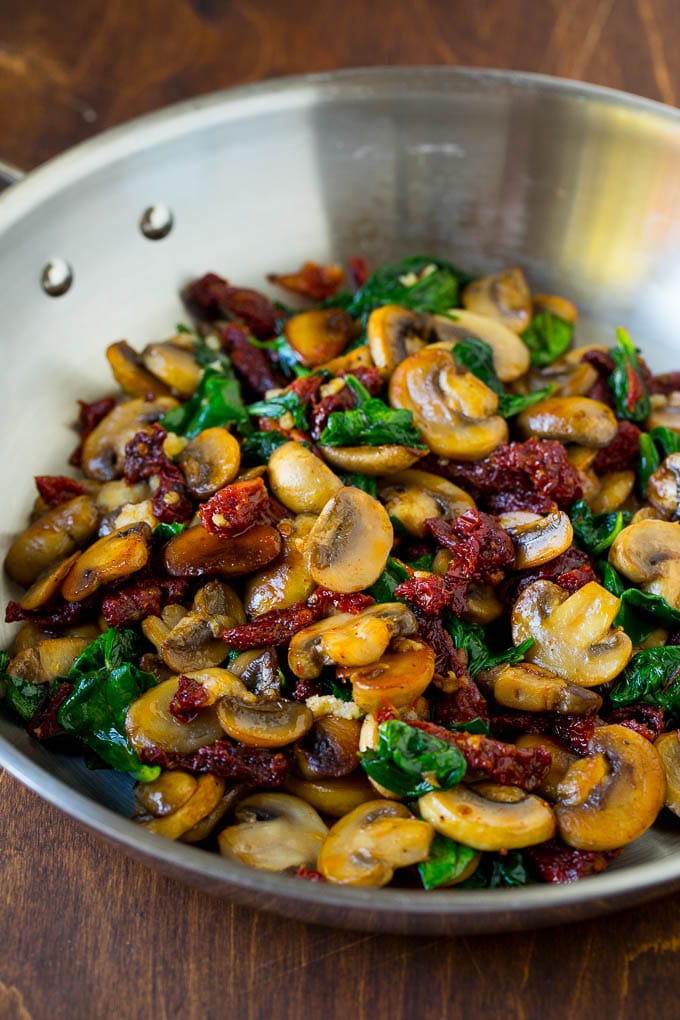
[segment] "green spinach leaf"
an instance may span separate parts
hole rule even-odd
[[[299,396],[292,390],[288,390],[278,395],[249,405],[247,409],[251,416],[280,419],[284,414],[291,414],[295,428],[306,431],[309,427],[307,417],[307,408],[300,400]]]
[[[550,395],[554,390],[553,383],[528,395],[508,394],[494,369],[492,348],[487,343],[475,338],[467,338],[466,340],[456,344],[452,351],[454,359],[459,368],[463,368],[472,373],[489,387],[499,398],[498,414],[505,418],[512,417]]]
[[[274,451],[291,440],[289,438],[276,430],[269,431],[254,431],[246,435],[241,441],[241,455],[242,463],[246,466],[261,464],[267,464]]]
[[[348,304],[342,305],[355,317],[367,318],[374,308],[387,304],[395,304],[416,311],[444,314],[450,309],[459,305],[459,286],[473,279],[445,260],[427,256],[412,256],[390,265],[384,265],[370,276]],[[346,299],[345,294],[331,300],[335,306]]]
[[[638,476],[638,485],[641,495],[645,496],[649,478],[661,465],[665,458],[680,451],[680,436],[671,429],[664,427],[655,427],[648,433],[642,433],[640,437]]]
[[[467,666],[469,673],[473,677],[482,670],[486,670],[498,665],[522,661],[526,653],[533,644],[535,639],[530,638],[518,646],[496,652],[492,651],[487,645],[485,632],[480,624],[466,623],[445,611],[443,621],[453,640],[455,648],[464,650],[467,654],[468,662]]]
[[[49,686],[32,683],[22,678],[13,676],[6,672],[10,661],[10,655],[2,650],[0,654],[0,696],[4,697],[4,702],[25,722],[30,721],[41,703],[50,690]]]
[[[609,387],[613,395],[618,416],[636,422],[644,421],[649,415],[651,408],[649,392],[640,368],[637,352],[627,332],[619,327],[616,332],[619,346],[611,351],[615,367],[608,380]]]
[[[598,562],[597,568],[601,579],[602,585],[611,593],[620,598],[626,588],[626,586],[621,575],[605,560]]]
[[[461,889],[511,887],[523,886],[529,883],[529,877],[523,854],[518,850],[512,850],[505,854],[484,854],[478,868],[473,875],[457,887]]]
[[[189,400],[166,413],[160,420],[161,426],[168,431],[192,438],[205,429],[226,424],[230,422],[241,422],[247,417],[241,396],[240,386],[233,373],[227,374],[219,368],[207,367],[203,372],[197,389]]]
[[[621,707],[636,703],[651,704],[662,708],[675,719],[680,718],[680,646],[667,646],[643,650],[639,652],[633,657],[610,693],[610,701],[614,706]]]
[[[676,610],[661,596],[630,587],[621,592],[621,606],[614,621],[614,626],[621,626],[631,639],[634,645],[638,645],[651,633],[658,628],[675,629],[680,628],[680,611]]]
[[[320,444],[333,447],[364,445],[375,446],[390,444],[401,445],[416,449],[426,449],[419,431],[414,425],[412,412],[400,409],[392,409],[380,399],[372,397],[363,385],[352,375],[346,377],[346,382],[355,395],[357,405],[354,409],[331,413],[320,438]]]
[[[448,789],[460,782],[466,773],[466,762],[461,752],[453,745],[397,720],[390,720],[379,724],[378,748],[361,753],[361,765],[369,777],[399,796],[413,798],[437,789]]]
[[[571,506],[570,515],[575,535],[581,548],[593,556],[599,555],[609,548],[622,529],[629,524],[633,516],[631,512],[627,511],[593,514],[587,503],[583,500],[579,500]]]
[[[574,328],[573,324],[563,319],[550,311],[544,310],[536,314],[525,331],[521,334],[521,338],[529,349],[531,357],[531,365],[538,368],[550,365],[564,354],[570,346]]]
[[[164,544],[187,528],[188,524],[177,522],[161,522],[154,528],[153,535],[154,542],[158,545]]]
[[[351,473],[340,476],[346,486],[353,486],[358,488],[372,496],[373,498],[377,498],[378,487],[376,478],[367,476],[362,474]]]
[[[450,884],[462,874],[470,864],[476,854],[474,850],[436,833],[431,845],[428,859],[418,865],[418,871],[424,888],[429,890]]]
[[[410,574],[400,561],[392,558],[388,558],[386,566],[383,572],[373,585],[367,589],[367,593],[375,598],[378,603],[394,602],[396,598],[394,593],[397,586],[409,579]]]

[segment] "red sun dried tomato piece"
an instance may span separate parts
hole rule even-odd
[[[317,608],[310,608],[303,602],[299,602],[289,608],[269,611],[250,622],[224,631],[220,636],[230,647],[240,651],[250,649],[286,645],[296,633],[320,619],[322,612]]]
[[[395,597],[406,600],[410,605],[426,615],[437,615],[450,603],[451,593],[443,578],[433,574],[427,577],[413,577],[397,585],[394,592]]]
[[[217,327],[218,332],[223,348],[230,357],[235,371],[247,384],[254,393],[261,397],[269,390],[284,388],[287,382],[274,366],[267,351],[255,346],[250,342],[248,329],[236,323],[224,323]]]
[[[28,621],[49,631],[53,630],[57,631],[97,617],[96,600],[92,598],[78,602],[67,602],[60,597],[58,601],[50,605],[34,611],[24,610],[14,599],[8,602],[5,613],[5,622],[11,623]]]
[[[44,740],[62,733],[63,729],[58,720],[58,711],[73,691],[75,685],[62,681],[51,696],[48,692],[39,706],[27,726],[28,733],[37,740]]]
[[[365,283],[370,275],[368,265],[365,259],[359,256],[351,256],[348,261],[350,276],[355,289],[360,289]]]
[[[327,615],[331,608],[343,613],[358,614],[375,603],[375,599],[371,596],[361,593],[339,593],[323,588],[319,588],[307,598],[307,605],[322,615]]]
[[[159,481],[152,498],[154,516],[161,522],[186,522],[194,515],[193,505],[189,497],[185,479],[183,473],[165,454],[163,446],[167,433],[159,424],[155,423],[148,428],[140,430],[125,446],[124,478],[130,484],[155,476]]]
[[[317,397],[324,380],[322,375],[311,375],[300,377],[289,384],[287,390],[295,393],[302,404],[306,406],[313,404]]]
[[[158,616],[166,605],[183,603],[189,592],[189,584],[187,580],[178,578],[150,578],[139,580],[104,597],[101,606],[101,612],[109,627],[119,627],[139,621],[150,615]]]
[[[291,694],[292,699],[298,701],[306,701],[309,697],[322,695],[323,691],[323,685],[319,678],[307,679],[298,678]]]
[[[316,301],[323,301],[335,294],[344,281],[344,272],[338,265],[325,265],[307,261],[297,271],[279,274],[273,273],[267,276],[267,280],[292,292]]]
[[[224,738],[211,745],[203,746],[193,753],[170,752],[158,747],[148,747],[141,750],[139,756],[146,765],[157,765],[170,770],[180,769],[194,773],[208,773],[254,787],[275,788],[283,784],[289,772],[290,765],[286,755],[273,749],[245,746]]]
[[[269,497],[262,478],[248,480],[230,484],[221,489],[199,507],[199,515],[202,526],[211,534],[223,537],[231,537],[240,534],[261,521],[263,513],[268,509]]]
[[[588,876],[600,873],[605,870],[609,863],[621,853],[620,849],[606,852],[588,851],[569,847],[556,839],[524,849],[524,853],[531,862],[535,871],[543,881],[564,884],[574,882]]]
[[[78,445],[69,458],[69,462],[72,466],[80,467],[82,459],[82,447],[85,440],[103,419],[116,405],[115,397],[106,397],[90,403],[78,400],[79,408],[78,427],[80,434],[80,439]]]
[[[564,741],[576,753],[582,756],[587,756],[590,752],[590,742],[594,734],[596,726],[604,724],[594,714],[586,715],[577,715],[571,714],[563,715],[556,714],[552,715],[551,732],[559,739]]]
[[[426,615],[417,606],[413,606],[414,614],[418,623],[418,635],[433,649],[435,656],[435,672],[443,677],[451,670],[456,671],[461,665],[459,653],[454,644],[452,637],[443,625],[439,616]]]
[[[493,736],[498,738],[513,737],[518,733],[527,733],[536,734],[549,732],[551,722],[547,716],[536,713],[525,713],[510,710],[503,713],[493,715],[490,720],[490,729]]]
[[[204,685],[198,681],[182,674],[178,678],[178,684],[177,689],[168,707],[170,713],[178,722],[185,724],[194,720],[197,716],[199,711],[210,703],[210,697]]]
[[[611,442],[599,450],[592,466],[594,471],[600,474],[616,471],[636,470],[639,453],[639,442],[641,433],[639,428],[631,422],[624,420],[619,420],[617,434]]]
[[[652,742],[665,730],[664,710],[655,706],[637,704],[617,709],[611,712],[606,720],[607,724],[617,724],[625,726],[637,732]]]
[[[338,373],[338,377],[344,378],[351,374],[355,378],[367,389],[371,396],[376,397],[381,393],[383,386],[383,379],[378,368],[363,365],[359,365],[353,369],[344,369]]]
[[[550,753],[543,748],[522,748],[480,735],[461,732],[452,732],[433,723],[416,720],[406,720],[408,724],[456,746],[464,756],[469,770],[482,773],[496,782],[505,785],[517,786],[528,791],[536,789],[549,770],[552,759]]]
[[[577,591],[587,583],[594,581],[599,583],[599,579],[593,567],[589,555],[571,545],[565,552],[542,566],[530,570],[518,571],[501,584],[499,591],[500,597],[508,604],[513,604],[520,592],[528,585],[539,579],[549,580],[571,593]]]
[[[81,482],[75,479],[64,476],[35,476],[36,487],[41,498],[48,507],[54,507],[73,498],[84,494],[85,490]]]
[[[189,310],[200,319],[230,319],[235,318],[241,321],[256,338],[263,340],[273,337],[276,333],[277,317],[276,310],[267,296],[253,289],[231,286],[228,281],[213,273],[208,273],[191,283],[186,289],[183,296]]]
[[[322,398],[315,403],[310,415],[310,432],[313,439],[318,440],[325,427],[331,414],[352,409],[356,406],[356,396],[350,387],[346,385],[336,393]],[[382,390],[383,381],[377,369],[363,366],[359,366],[353,370],[340,372],[337,377],[342,378],[352,374],[368,391],[373,396],[377,396]]]
[[[442,725],[464,723],[477,718],[487,721],[489,717],[487,702],[476,683],[464,669],[456,672],[455,679],[451,674],[441,682],[435,680],[430,699],[433,721]]]
[[[300,865],[295,873],[295,877],[298,878],[310,881],[319,882],[325,882],[326,880],[322,874],[315,870],[307,868],[305,865]]]

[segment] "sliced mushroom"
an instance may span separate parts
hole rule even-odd
[[[140,503],[149,499],[151,495],[151,491],[147,481],[130,484],[121,479],[116,479],[100,485],[94,498],[99,509],[104,513],[112,513],[125,505]]]
[[[530,353],[525,343],[507,326],[493,318],[462,309],[453,309],[449,316],[432,316],[430,323],[437,335],[439,344],[450,349],[457,343],[472,338],[476,338],[488,344],[492,348],[494,369],[502,382],[511,382],[521,377],[530,367]]]
[[[570,323],[575,324],[578,318],[578,308],[573,302],[560,296],[542,293],[533,295],[533,310],[535,314],[545,311],[549,312]]]
[[[156,747],[169,752],[191,753],[224,737],[224,731],[219,720],[215,704],[219,697],[229,694],[246,699],[250,694],[240,680],[225,670],[196,671],[189,677],[203,684],[213,703],[201,709],[193,720],[180,723],[169,711],[170,704],[178,690],[179,678],[173,677],[148,690],[131,703],[127,711],[125,727],[130,743],[138,754],[148,748]]]
[[[423,538],[427,535],[426,521],[433,518],[452,519],[475,506],[474,500],[462,489],[446,479],[428,472],[417,469],[410,469],[394,475],[378,485],[378,492],[390,517],[395,517],[408,532],[416,537]]]
[[[220,699],[217,705],[218,718],[223,729],[229,736],[247,746],[264,747],[283,747],[296,741],[310,729],[314,720],[311,712],[303,703],[281,699],[268,699],[246,703],[237,697],[226,696]]]
[[[177,604],[171,604],[161,609],[161,616],[149,615],[142,620],[141,627],[145,637],[153,644],[158,652],[171,631],[189,612],[185,607]]]
[[[549,397],[535,404],[519,414],[517,418],[518,429],[526,438],[533,437],[556,440],[566,443],[575,443],[582,446],[599,448],[607,445],[617,434],[617,421],[613,411],[604,403],[585,397]]]
[[[219,851],[223,856],[262,870],[277,872],[304,866],[315,869],[319,850],[328,830],[317,813],[309,804],[297,797],[282,793],[260,793],[247,798],[236,807],[234,815],[237,824],[227,827],[218,836]]]
[[[358,720],[343,718],[331,715],[327,715],[315,720],[305,736],[294,747],[294,758],[297,769],[304,779],[310,780],[338,778],[346,776],[357,769],[358,765],[359,738],[361,726]]]
[[[68,557],[78,548],[83,547],[96,531],[99,515],[93,500],[89,496],[83,495],[58,505],[30,525],[13,540],[5,560],[5,568],[12,579],[25,586],[32,585],[40,575],[62,559]]]
[[[462,293],[462,305],[471,312],[496,319],[513,332],[518,334],[523,332],[529,324],[532,313],[532,303],[530,291],[524,274],[520,268],[514,267],[496,274],[476,279],[466,286]]]
[[[403,471],[410,467],[425,455],[427,451],[393,444],[387,444],[380,446],[330,447],[326,446],[319,447],[321,454],[333,467],[345,472],[356,473],[371,476],[381,476]]]
[[[542,748],[550,754],[551,762],[549,770],[536,787],[536,792],[546,798],[549,802],[554,803],[558,798],[558,788],[568,770],[580,758],[558,740],[546,734],[522,734],[516,741],[517,748]]]
[[[130,397],[145,399],[148,395],[156,398],[170,396],[170,389],[165,383],[147,370],[137,352],[125,341],[120,341],[109,345],[105,353],[115,379],[125,394]]]
[[[383,572],[392,548],[394,536],[391,522],[382,505],[367,493],[351,485],[340,489],[326,504],[307,538],[305,550],[309,572],[318,584],[336,592],[349,593],[360,591],[372,585]]]
[[[340,355],[352,340],[354,333],[354,321],[347,311],[337,308],[326,308],[301,312],[290,317],[284,327],[286,340],[297,354],[301,363],[308,367],[316,367]]]
[[[680,392],[672,392],[667,398],[657,401],[656,397],[652,397],[652,410],[645,426],[648,431],[657,427],[663,427],[668,428],[680,434]]]
[[[498,597],[492,585],[481,585],[473,584],[467,590],[467,609],[463,616],[464,620],[485,626],[500,618],[505,610],[504,604]]]
[[[163,837],[175,840],[181,837],[214,811],[224,795],[226,786],[225,780],[211,774],[205,774],[197,779],[195,789],[189,798],[172,812],[160,817],[140,822],[147,830]]]
[[[363,345],[322,364],[316,367],[327,372],[333,377],[338,376],[341,372],[350,373],[355,372],[357,368],[364,367],[368,368],[373,367],[373,363],[370,351],[368,345]]]
[[[341,818],[360,805],[375,798],[374,791],[366,776],[360,772],[338,778],[307,780],[289,774],[283,787],[290,793],[301,798],[322,814],[334,818]]]
[[[98,540],[82,553],[74,563],[61,586],[62,595],[67,601],[78,602],[90,596],[103,584],[119,580],[136,572],[145,566],[149,558],[149,542],[152,531],[145,522],[115,531]]]
[[[561,397],[586,396],[597,382],[598,376],[596,368],[588,362],[573,363],[565,358],[560,358],[548,365],[533,369],[512,385],[516,392],[526,394],[534,392],[549,385],[553,386],[553,395]]]
[[[188,577],[211,576],[234,577],[250,573],[266,566],[279,556],[282,546],[281,534],[274,528],[267,525],[255,525],[244,532],[231,538],[213,535],[200,526],[191,527],[173,537],[165,546],[161,556],[164,569],[173,577]]]
[[[479,673],[476,678],[484,690],[492,695],[499,705],[526,712],[556,712],[560,714],[586,714],[596,712],[602,706],[602,698],[592,690],[571,683],[547,669],[532,663],[525,662],[501,665]]]
[[[86,476],[101,481],[109,481],[122,475],[125,458],[125,447],[140,429],[156,421],[177,405],[177,401],[171,397],[162,396],[150,401],[140,398],[132,399],[113,408],[84,440],[82,451],[82,470]]]
[[[461,460],[476,460],[486,456],[508,439],[508,429],[505,420],[496,414],[498,407],[498,396],[472,373],[459,373],[455,361],[449,351],[431,346],[404,360],[395,370],[390,381],[389,394],[391,406],[411,411],[415,422],[430,450],[440,456]]]
[[[680,523],[648,519],[639,521],[623,529],[615,539],[609,551],[609,561],[618,571],[635,584],[640,585],[646,591],[663,597],[673,608],[680,609]]]
[[[195,594],[192,611],[186,614],[168,631],[159,647],[160,655],[168,667],[178,673],[220,665],[227,657],[228,649],[220,636],[223,631],[243,623],[246,619],[241,602],[233,588],[223,582],[212,580]]]
[[[511,537],[515,551],[515,569],[522,569],[539,566],[555,558],[569,548],[573,539],[573,527],[567,514],[558,510],[544,516],[521,512],[499,516],[499,524]]]
[[[431,825],[416,818],[402,803],[382,800],[363,803],[333,825],[322,845],[318,858],[318,869],[329,882],[346,885],[378,887],[386,885],[391,881],[395,869],[419,863],[427,859],[434,832]]]
[[[10,676],[20,677],[32,683],[39,684],[50,683],[58,677],[67,675],[76,658],[83,652],[90,642],[90,638],[72,637],[40,639],[35,645],[20,652],[10,661],[7,670]]]
[[[631,495],[635,484],[635,471],[617,471],[604,474],[599,481],[599,488],[596,494],[589,499],[589,504],[593,513],[597,514],[617,511],[623,506]]]
[[[182,400],[186,400],[193,395],[200,381],[203,370],[197,361],[193,350],[182,343],[177,339],[148,344],[142,352],[141,361],[151,375],[165,384],[167,388]]]
[[[21,608],[28,611],[34,611],[52,601],[58,594],[62,583],[75,562],[81,554],[77,551],[49,568],[37,578],[19,601]]]
[[[677,519],[679,515],[680,503],[680,452],[667,456],[661,465],[648,479],[646,493],[647,497],[654,507],[665,517],[669,519]]]
[[[660,757],[666,777],[666,791],[665,806],[676,815],[680,817],[680,733],[676,729],[662,734],[654,741],[654,745]]]
[[[317,520],[314,516],[309,514],[300,514],[292,521],[282,521],[279,526],[283,541],[283,551],[279,558],[270,566],[252,576],[247,580],[244,595],[245,606],[249,616],[253,617],[272,610],[286,608],[306,599],[316,589],[316,583],[309,573],[304,552],[304,541]]]
[[[389,304],[379,307],[370,314],[367,324],[367,334],[369,347],[374,364],[385,378],[389,377],[398,364],[421,349],[425,345],[429,324],[428,317],[396,305]]]
[[[590,582],[571,595],[548,580],[538,580],[525,587],[520,594],[512,611],[513,642],[518,645],[532,637],[534,641],[524,658],[584,687],[592,687],[612,680],[622,671],[632,655],[632,642],[620,627],[612,628],[621,601],[596,582]]]
[[[150,815],[156,818],[164,817],[174,812],[184,805],[195,792],[198,780],[195,776],[180,770],[175,771],[163,771],[156,780],[149,782],[139,782],[135,785],[134,798],[138,815]]]
[[[237,477],[240,465],[240,447],[238,441],[225,427],[215,427],[203,430],[187,444],[177,458],[177,462],[184,475],[191,494],[198,499],[205,500]]]
[[[296,676],[306,679],[318,677],[324,665],[362,666],[377,661],[385,652],[391,639],[398,636],[407,636],[417,633],[417,622],[413,614],[403,603],[378,603],[357,614],[339,613],[326,618],[297,633],[291,640],[288,655],[289,666]]]
[[[558,789],[558,801],[555,808],[560,838],[569,845],[579,849],[594,851],[612,850],[626,845],[641,836],[654,822],[665,801],[666,791],[666,777],[659,753],[648,740],[625,726],[609,725],[597,728],[590,742],[590,751],[595,757],[576,762],[567,772]]]
[[[435,655],[430,646],[420,639],[406,638],[397,638],[392,643],[389,651],[376,662],[365,666],[347,668],[341,672],[352,682],[353,701],[365,712],[374,713],[386,704],[399,708],[412,704],[429,686],[435,671]]]
[[[555,817],[549,804],[542,799],[517,788],[480,782],[474,789],[461,785],[446,791],[435,791],[420,797],[418,803],[420,813],[425,820],[430,822],[438,833],[479,851],[498,851],[532,846],[550,839],[555,835]]]
[[[311,512],[319,514],[328,502],[342,487],[342,482],[321,459],[300,443],[290,442],[278,447],[271,456],[268,465],[269,480],[272,493],[286,508],[297,514]]]
[[[241,679],[248,690],[253,692],[256,696],[276,698],[281,698],[282,675],[280,671],[277,653],[275,649],[252,649],[241,653],[230,664],[230,671]]]

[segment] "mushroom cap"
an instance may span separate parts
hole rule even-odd
[[[177,462],[185,477],[189,490],[196,499],[205,500],[235,479],[240,468],[240,446],[237,440],[225,427],[213,427],[204,430],[188,442],[177,458]]]
[[[283,552],[271,565],[248,577],[244,591],[244,600],[249,616],[255,617],[271,610],[286,608],[306,599],[316,589],[316,583],[309,573],[304,552],[304,541],[317,520],[312,514],[298,514],[294,521],[282,521],[278,527],[283,539]]]
[[[462,489],[446,479],[419,469],[409,469],[390,476],[378,485],[379,496],[384,502],[389,515],[399,520],[409,533],[422,538],[427,535],[426,520],[437,517],[449,520],[475,506],[474,500]]]
[[[160,396],[150,402],[141,397],[116,405],[84,440],[82,450],[82,470],[86,476],[101,481],[109,481],[121,475],[123,471],[126,445],[141,428],[156,421],[177,405],[177,400],[168,396]]]
[[[374,364],[385,378],[389,376],[396,366],[407,357],[424,347],[429,321],[428,317],[394,304],[389,304],[380,307],[371,312],[367,324],[367,333],[369,348]]]
[[[139,355],[126,341],[122,340],[109,345],[106,351],[106,356],[111,368],[113,376],[125,394],[130,397],[144,399],[149,395],[156,397],[170,397],[170,388],[160,379],[145,367]]]
[[[73,564],[69,572],[62,583],[61,590],[63,597],[71,602],[81,601],[94,593],[102,584],[123,578],[143,568],[149,560],[149,541],[152,533],[149,525],[144,522],[116,530],[98,540],[86,549]]]
[[[334,467],[344,472],[356,473],[371,476],[383,476],[408,469],[427,453],[427,451],[394,444],[387,444],[379,446],[336,447],[320,446],[319,449],[324,459]]]
[[[551,439],[588,447],[599,448],[607,445],[617,435],[618,423],[613,411],[605,404],[587,397],[573,396],[553,396],[542,400],[521,412],[517,417],[517,427],[524,436]]]
[[[141,353],[141,361],[152,377],[162,381],[171,392],[182,400],[187,400],[193,395],[201,379],[203,369],[197,362],[193,348],[182,343],[181,335],[172,339],[148,344]],[[143,392],[135,395],[144,396]]]
[[[313,512],[319,514],[328,502],[342,487],[342,482],[324,462],[301,443],[290,442],[282,445],[273,452],[268,463],[268,471],[270,487],[273,494],[284,506],[295,514]]]
[[[191,796],[171,813],[142,823],[147,830],[170,839],[178,839],[212,813],[221,801],[226,787],[225,780],[211,774],[199,776]]]
[[[319,849],[328,831],[327,827],[313,807],[298,797],[285,793],[260,793],[249,797],[239,803],[234,812],[236,824],[225,828],[218,836],[219,851],[224,856],[262,870],[277,872],[302,866],[315,868]]]
[[[349,593],[361,591],[373,584],[383,572],[392,548],[394,537],[392,525],[383,506],[367,493],[353,486],[343,487],[327,502],[307,538],[305,550],[309,572],[318,584],[336,592]]]
[[[555,558],[569,548],[573,539],[573,527],[567,514],[558,510],[543,516],[536,514],[522,514],[521,519],[519,514],[508,514],[499,516],[499,523],[510,535],[515,551],[515,569],[522,569],[539,566]]]
[[[436,831],[449,838],[480,851],[495,851],[526,847],[551,839],[556,831],[555,818],[551,807],[541,798],[518,789],[484,783],[472,788],[462,785],[446,791],[434,791],[418,798],[418,806],[422,817],[433,825]]]
[[[556,712],[560,714],[586,714],[598,711],[602,704],[602,698],[592,690],[572,684],[551,671],[533,663],[524,662],[501,665],[479,673],[476,678],[480,685],[491,692],[496,702],[502,706],[526,712]]]
[[[431,682],[435,668],[435,654],[431,647],[420,639],[398,638],[392,642],[390,650],[377,661],[366,666],[347,669],[342,672],[352,683],[353,700],[367,713],[376,712],[386,704],[399,708],[409,705],[423,693]]]
[[[680,818],[680,735],[678,730],[672,730],[661,734],[653,743],[661,759],[666,777],[666,793],[665,806]]]
[[[609,550],[609,562],[621,573],[636,584],[644,585],[648,591],[662,595],[674,608],[680,608],[680,523],[649,519],[644,519],[630,524],[619,533]]]
[[[501,382],[512,382],[526,373],[530,365],[530,353],[525,343],[508,327],[494,318],[463,309],[451,309],[449,316],[433,316],[430,321],[441,345],[450,348],[459,342],[472,338],[476,338],[488,344],[492,348],[494,368]]]
[[[532,313],[532,303],[530,291],[523,271],[517,266],[495,274],[476,279],[466,286],[462,293],[462,305],[471,312],[496,319],[515,333],[520,334],[528,327]]]
[[[296,741],[310,729],[314,721],[312,712],[302,703],[285,699],[276,699],[266,698],[259,701],[248,703],[238,697],[226,696],[217,701],[217,714],[221,725],[227,735],[247,746],[262,747],[283,747]]]
[[[357,771],[349,775],[336,778],[325,778],[305,779],[292,775],[287,777],[284,787],[288,792],[300,797],[322,814],[334,818],[341,818],[360,805],[375,798],[374,791],[367,777],[361,772]]]
[[[286,322],[284,329],[286,339],[298,356],[301,363],[308,367],[316,367],[340,355],[348,345],[354,334],[354,321],[346,310],[337,308],[325,308],[300,312],[290,317]]]
[[[582,760],[571,766],[558,788],[558,800],[555,809],[560,837],[569,845],[579,849],[598,851],[612,850],[626,845],[639,837],[652,825],[664,803],[666,795],[666,777],[659,753],[649,741],[627,727],[615,725],[596,728],[589,745],[590,751],[596,758],[585,760],[597,764],[581,778]],[[596,756],[602,756],[600,765]]]
[[[12,579],[25,586],[32,585],[41,574],[85,544],[96,532],[100,515],[93,499],[87,495],[82,495],[56,506],[33,522],[12,541],[5,559],[5,568]]]

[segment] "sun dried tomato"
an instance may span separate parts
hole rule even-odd
[[[68,602],[60,598],[51,605],[34,611],[24,610],[14,599],[8,602],[5,613],[5,622],[9,623],[22,622],[30,622],[41,628],[58,631],[96,617],[97,613],[96,600],[92,598],[78,602]]]
[[[101,612],[109,627],[119,627],[139,621],[151,615],[158,616],[166,605],[183,603],[188,596],[189,586],[188,580],[177,578],[150,578],[139,580],[104,597],[101,606]]]
[[[631,422],[624,420],[619,420],[617,434],[611,442],[599,450],[592,466],[594,471],[599,474],[617,471],[636,470],[639,456],[639,442],[641,433],[639,428]]]
[[[276,335],[277,313],[270,299],[256,290],[231,286],[228,281],[213,273],[208,273],[191,283],[185,290],[183,297],[188,308],[197,318],[210,320],[235,318],[241,321],[256,338],[265,340]]]
[[[370,274],[367,262],[363,257],[357,256],[350,256],[348,260],[349,271],[352,282],[355,288],[358,289],[364,285]]]
[[[528,570],[516,572],[501,584],[498,590],[499,595],[506,604],[514,604],[519,593],[528,585],[539,579],[548,579],[572,594],[591,581],[598,582],[599,579],[593,567],[591,559],[587,553],[570,546],[566,551],[542,566]]]
[[[268,507],[269,497],[263,481],[261,477],[254,479],[232,483],[219,490],[206,502],[199,507],[199,515],[202,526],[211,534],[223,537],[231,537],[240,534],[257,523],[261,523],[262,516]]]
[[[650,385],[650,393],[657,394],[668,395],[680,391],[680,371],[674,371],[672,372],[659,374],[652,377]]]
[[[356,396],[349,386],[345,385],[338,392],[322,398],[315,403],[310,414],[310,433],[313,439],[318,440],[322,433],[331,414],[348,410],[356,407]],[[341,378],[352,375],[365,387],[372,396],[377,396],[382,390],[383,381],[377,369],[360,366],[352,370],[340,372],[337,377]]]
[[[197,716],[199,711],[210,703],[210,697],[204,685],[198,681],[182,674],[178,678],[177,689],[168,706],[170,714],[180,723],[185,724],[194,720]]]
[[[486,700],[475,682],[465,670],[452,672],[445,678],[435,678],[431,693],[430,702],[433,721],[444,725],[463,723],[479,718],[486,721],[489,717]]]
[[[344,281],[344,272],[338,265],[324,265],[309,261],[303,264],[299,270],[280,274],[272,273],[267,276],[267,280],[292,292],[316,301],[323,301],[335,294]]]
[[[84,494],[85,490],[82,484],[78,480],[64,476],[35,476],[35,482],[39,495],[45,504],[51,508],[56,506],[73,498]]]
[[[27,726],[28,733],[37,740],[44,740],[62,733],[63,729],[58,720],[58,711],[73,691],[74,685],[67,682],[61,682],[52,694],[47,693],[46,696],[40,704]]]
[[[141,760],[147,765],[158,765],[167,770],[179,769],[195,773],[208,773],[256,787],[274,788],[283,785],[291,767],[284,753],[272,749],[240,745],[228,739],[222,739],[210,745],[201,747],[194,753],[169,752],[162,748],[153,746],[142,749],[139,754]]]
[[[69,462],[72,466],[80,467],[82,460],[82,449],[84,441],[94,429],[115,406],[116,402],[115,397],[106,397],[90,403],[79,400],[78,403],[80,407],[78,421],[78,427],[80,434],[80,439],[78,445],[69,458]]]
[[[620,854],[622,850],[617,850],[602,852],[577,849],[567,846],[557,838],[525,849],[524,852],[539,877],[546,882],[565,884],[577,881],[585,877],[603,872],[610,862]]]
[[[509,710],[495,715],[490,718],[490,729],[493,736],[498,738],[513,737],[518,733],[527,733],[536,734],[549,732],[551,722],[547,716],[536,713],[526,713]]]
[[[359,365],[352,369],[343,369],[338,374],[338,378],[346,378],[349,374],[355,378],[367,389],[371,396],[376,397],[381,393],[384,382],[379,370],[374,367],[363,365]]]
[[[395,589],[394,594],[396,598],[406,600],[410,605],[426,615],[437,615],[448,605],[451,598],[451,593],[443,578],[433,574],[426,577],[413,577],[406,581],[400,583]]]
[[[310,608],[302,601],[288,608],[270,611],[245,624],[224,631],[220,636],[232,649],[243,650],[286,645],[296,633],[320,619],[322,614],[319,608]]]
[[[607,724],[617,724],[625,726],[637,732],[652,742],[665,730],[664,710],[655,706],[638,704],[617,709],[611,712],[606,720]]]
[[[529,497],[533,496],[537,502],[543,497],[565,510],[582,495],[580,473],[569,463],[565,446],[556,441],[533,438],[521,443],[503,444],[487,457],[475,462],[458,462],[430,456],[419,465],[425,470],[430,470],[462,485],[476,501],[499,511],[508,509],[507,500],[498,501],[501,495],[508,493],[516,500],[523,495],[528,499],[524,507],[529,508]]]
[[[595,714],[585,715],[566,714],[568,715],[553,714],[550,729],[555,737],[563,741],[576,753],[582,756],[587,756],[590,752],[590,742],[594,734],[595,727],[602,724]]]
[[[418,625],[418,634],[432,649],[435,654],[435,673],[444,676],[451,670],[455,671],[456,665],[460,665],[457,651],[452,638],[443,625],[439,616],[426,615],[414,605],[413,609]]]
[[[469,770],[484,774],[494,781],[504,785],[516,786],[529,791],[537,788],[549,770],[552,758],[549,752],[542,747],[532,748],[522,748],[480,735],[461,732],[452,732],[433,723],[416,720],[405,720],[410,725],[456,746],[464,756]]]
[[[322,375],[311,375],[300,377],[292,382],[286,387],[287,391],[291,391],[296,394],[301,404],[308,406],[314,403],[323,384],[324,380]]]
[[[322,874],[315,870],[307,868],[305,865],[300,865],[297,869],[294,877],[310,881],[319,882],[325,882],[326,880]]]
[[[286,381],[274,365],[268,351],[255,346],[250,342],[248,329],[236,323],[218,324],[217,330],[222,346],[230,358],[236,372],[255,394],[262,398],[270,389],[280,389],[286,387]]]
[[[323,686],[321,680],[317,678],[304,679],[298,678],[291,694],[292,699],[298,701],[306,701],[309,697],[322,695],[323,691]]]
[[[340,593],[318,587],[307,599],[307,605],[322,615],[326,616],[331,608],[343,613],[358,614],[375,603],[375,599],[371,596],[361,593]]]
[[[154,516],[160,521],[167,523],[188,521],[194,514],[193,505],[188,495],[185,477],[179,468],[165,454],[163,447],[167,432],[155,422],[152,426],[138,431],[125,446],[124,476],[127,483],[131,484],[154,477],[159,481],[152,498]]]

